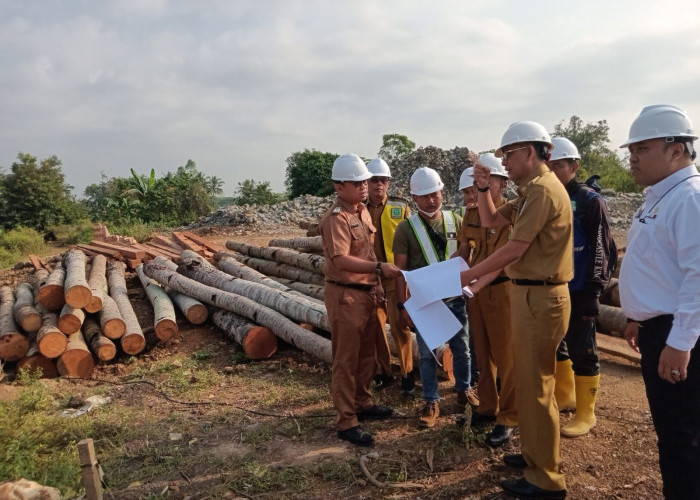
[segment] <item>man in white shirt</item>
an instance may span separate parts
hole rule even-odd
[[[644,205],[636,212],[628,237],[628,244],[620,275],[620,297],[623,310],[628,318],[625,336],[631,347],[642,353],[642,371],[654,426],[658,437],[659,459],[663,483],[663,493],[666,499],[696,499],[700,491],[700,347],[700,230],[700,175],[693,161],[696,155],[692,144],[698,137],[687,114],[675,106],[657,105],[644,108],[631,127],[628,141],[621,146],[629,149],[632,175],[637,183],[646,187]]]

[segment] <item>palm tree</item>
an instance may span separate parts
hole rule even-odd
[[[219,196],[223,194],[223,189],[224,181],[216,176],[207,177],[205,184],[209,195],[213,198]]]

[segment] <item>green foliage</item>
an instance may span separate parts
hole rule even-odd
[[[636,185],[629,171],[625,166],[624,162],[611,147],[611,142],[609,138],[609,127],[606,120],[600,120],[596,123],[584,123],[582,119],[577,116],[571,116],[567,125],[563,121],[555,126],[553,135],[565,137],[572,141],[577,147],[581,156],[580,168],[577,174],[579,180],[584,181],[592,175],[596,174],[601,177],[599,184],[604,188],[611,188],[619,192],[639,192],[642,188]]]
[[[2,184],[0,202],[0,225],[6,228],[29,227],[42,231],[49,225],[70,223],[85,217],[86,213],[81,204],[75,200],[71,194],[72,186],[67,185],[61,167],[61,162],[56,156],[52,156],[37,163],[37,158],[29,154],[20,152],[11,167],[11,173],[0,177]]]
[[[286,159],[287,164],[285,184],[288,190],[290,199],[306,194],[310,194],[318,196],[328,196],[334,192],[331,177],[333,163],[339,155],[332,153],[325,153],[315,150],[306,149],[302,152],[296,152]]]
[[[0,230],[0,268],[5,268],[13,265],[18,262],[26,260],[27,254],[41,254],[45,252],[47,248],[42,234],[33,229],[21,227],[7,231]]]
[[[272,205],[283,201],[285,197],[284,194],[274,193],[270,187],[270,181],[258,183],[251,179],[248,179],[238,183],[238,187],[236,191],[237,195],[233,201],[238,205]]]
[[[382,136],[382,145],[377,155],[390,164],[401,159],[415,150],[415,142],[411,141],[407,136],[394,133],[395,134],[386,134]]]

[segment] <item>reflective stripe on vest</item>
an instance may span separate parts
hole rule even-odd
[[[400,222],[404,220],[407,207],[405,203],[395,201],[387,200],[383,211],[380,220],[382,232],[383,244],[387,262],[394,263],[394,257],[392,249],[394,235],[396,228]]]
[[[426,261],[430,265],[440,262],[433,244],[418,214],[413,214],[408,220],[411,226],[421,248]],[[445,232],[447,239],[447,243],[445,251],[445,260],[449,259],[452,254],[457,250],[457,239],[456,224],[453,213],[449,211],[443,210],[442,213]]]

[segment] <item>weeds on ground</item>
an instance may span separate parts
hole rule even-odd
[[[25,261],[28,254],[44,254],[48,248],[41,233],[33,229],[27,228],[18,228],[6,231],[0,230],[0,268],[8,268],[19,262]]]

